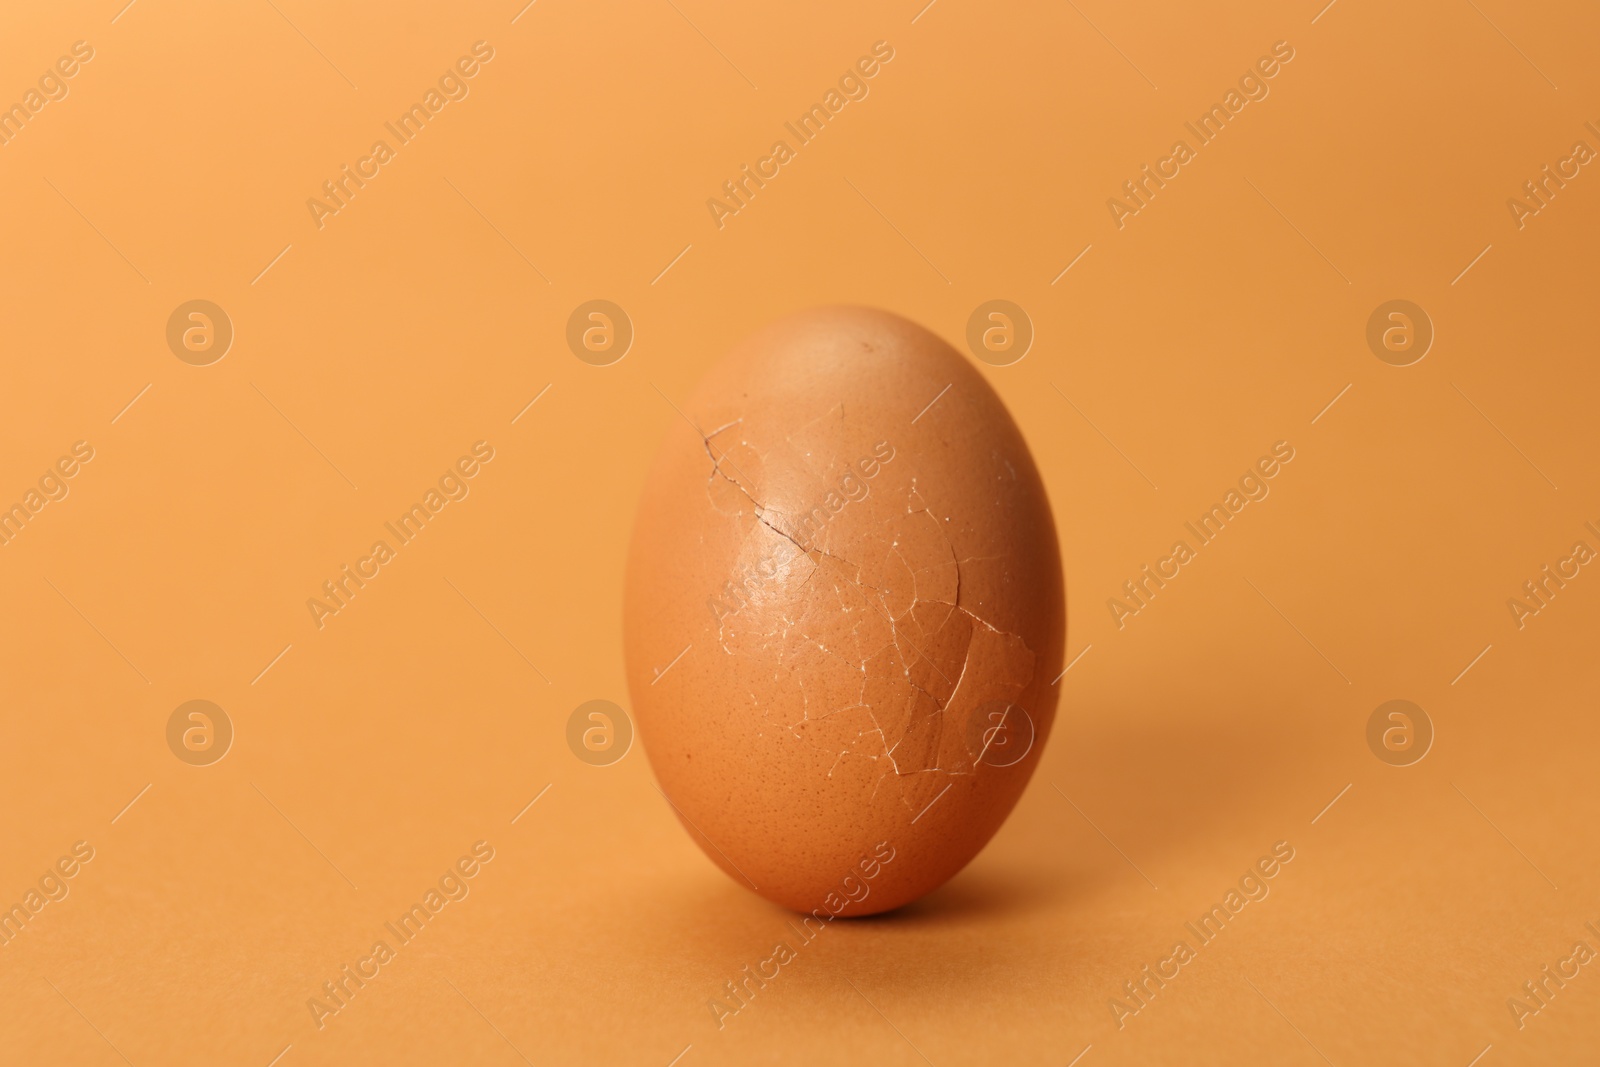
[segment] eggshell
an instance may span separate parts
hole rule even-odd
[[[870,308],[823,308],[782,318],[740,344],[678,409],[642,495],[628,563],[624,611],[627,670],[639,734],[665,798],[713,863],[766,898],[802,912],[859,916],[898,907],[942,884],[976,856],[1013,808],[1038,761],[1053,722],[1065,634],[1064,595],[1055,529],[1043,486],[1020,431],[984,378],[943,340],[903,318]]]

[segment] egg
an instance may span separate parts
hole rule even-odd
[[[982,375],[947,343],[911,321],[873,308],[836,307],[805,311],[775,322],[739,344],[676,409],[643,491],[630,548],[624,592],[624,654],[638,732],[665,801],[709,858],[739,883],[778,904],[823,918],[884,912],[920,897],[958,873],[994,835],[1022,794],[1051,731],[1065,639],[1065,598],[1055,529],[1043,484],[1017,425]]]

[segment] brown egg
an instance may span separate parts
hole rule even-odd
[[[624,614],[627,671],[640,735],[665,798],[713,863],[769,900],[818,916],[872,914],[914,900],[951,878],[987,843],[1019,799],[1051,730],[1065,635],[1064,598],[1056,535],[1043,485],[1017,426],[985,379],[944,341],[909,321],[871,308],[824,308],[789,316],[742,342],[680,407],[644,489],[629,557]]]

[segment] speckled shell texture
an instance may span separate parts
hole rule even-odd
[[[966,865],[998,830],[1028,782],[1051,730],[1065,635],[1064,596],[1056,535],[1043,485],[1016,425],[984,378],[943,340],[899,316],[863,308],[823,308],[783,318],[740,344],[681,406],[645,486],[630,550],[624,608],[627,671],[638,729],[659,784],[687,831],[729,876],[775,902],[809,914],[865,915],[897,907],[935,889]]]

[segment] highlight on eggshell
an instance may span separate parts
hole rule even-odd
[[[631,545],[624,594],[624,649],[638,732],[666,801],[711,861],[753,892],[801,912],[849,916],[884,912],[925,895],[960,871],[994,835],[1019,799],[1050,735],[1065,641],[1065,601],[1056,534],[1042,481],[1015,422],[981,374],[946,342],[912,322],[878,309],[831,307],[800,312],[772,323],[736,346],[681,405],[644,486]],[[669,673],[654,668],[687,650]]]

